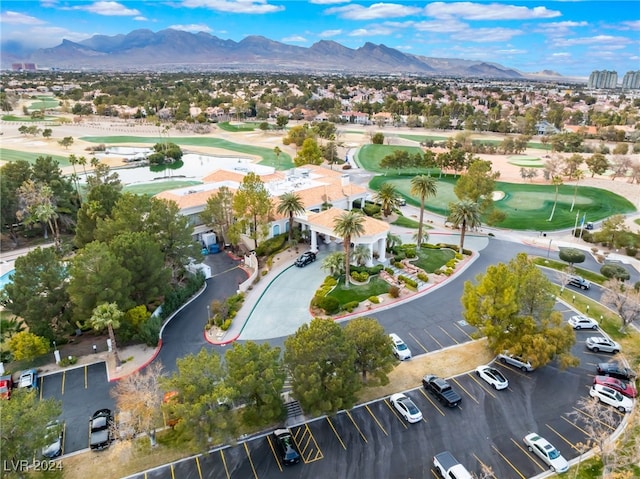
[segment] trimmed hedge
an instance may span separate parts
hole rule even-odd
[[[375,304],[379,304],[380,302],[380,300],[378,296],[370,296],[368,299],[371,303]]]
[[[322,297],[316,297],[315,302],[316,306],[324,310],[328,314],[333,314],[337,313],[340,309],[340,305],[338,300],[332,296],[326,296]]]
[[[600,272],[604,277],[610,278],[615,278],[620,280],[625,281],[630,279],[630,274],[625,268],[620,265],[614,264],[606,264],[601,267]]]
[[[268,239],[261,243],[256,249],[256,255],[260,257],[268,256],[277,253],[285,248],[285,244],[288,238],[288,233],[284,233],[277,236]]]
[[[353,301],[346,303],[343,305],[342,310],[346,311],[350,313],[356,308],[358,307],[359,303],[358,301]]]
[[[398,275],[398,280],[404,282],[406,286],[413,289],[417,289],[417,282],[411,278],[408,277],[403,275]]]

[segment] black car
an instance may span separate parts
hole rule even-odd
[[[295,261],[295,265],[298,267],[303,267],[315,261],[316,259],[316,254],[312,252],[309,251],[304,253]]]
[[[598,375],[610,376],[611,377],[627,381],[634,381],[636,377],[636,373],[632,370],[623,366],[617,362],[614,361],[610,362],[597,364],[597,369]]]
[[[273,434],[277,450],[278,448],[279,457],[284,465],[293,465],[300,462],[300,455],[296,447],[289,429],[277,429]]]
[[[107,409],[102,409],[97,411],[91,416],[89,426],[89,445],[92,450],[101,450],[109,447],[112,440],[112,434],[113,418],[111,410]]]

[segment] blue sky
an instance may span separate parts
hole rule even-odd
[[[80,41],[96,34],[110,35],[125,34],[140,27],[156,31],[171,28],[194,32],[203,31],[224,39],[239,41],[249,35],[261,35],[280,42],[307,47],[320,40],[333,40],[351,48],[358,48],[366,42],[381,43],[405,52],[424,56],[491,61],[526,72],[534,72],[549,69],[567,76],[588,76],[592,70],[616,70],[621,78],[627,71],[640,69],[640,1],[591,1],[575,0],[553,1],[437,1],[401,1],[367,2],[352,0],[151,0],[125,1],[35,0],[3,1],[0,5],[2,43],[16,42],[29,47],[54,47],[64,39]]]

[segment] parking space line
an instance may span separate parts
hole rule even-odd
[[[512,367],[496,361],[495,364],[498,367],[504,370],[509,371],[510,375],[512,373],[517,374],[522,377],[527,379],[528,380],[532,380],[532,376],[527,373],[522,372],[519,368]]]
[[[438,327],[448,336],[453,340],[455,344],[460,344],[460,343],[457,339],[452,336],[451,335],[450,333],[440,326]]]
[[[67,370],[63,371],[62,376],[61,391],[61,395],[64,395],[65,384],[66,376],[66,371]]]
[[[326,417],[327,420],[331,428],[345,451],[347,449],[339,434],[338,433],[329,417]]]
[[[489,389],[473,374],[470,373],[466,375],[470,377],[483,389],[483,390],[494,398],[498,397]]]
[[[228,479],[230,479],[230,475],[228,470],[226,460],[224,456],[224,453],[222,449],[220,449],[220,452],[221,458],[224,468],[227,478]]]
[[[270,437],[271,436],[267,435],[267,440],[272,453],[275,459],[277,464],[280,471],[281,473],[283,470],[281,464],[272,442]]]
[[[573,409],[577,411],[583,415],[591,419],[596,421],[612,430],[615,430],[616,428],[604,422],[593,416],[588,414],[584,411],[573,407]]]
[[[351,415],[349,411],[345,411],[347,415],[356,428],[358,432],[362,438],[367,444],[369,442],[362,432]]]
[[[440,348],[444,348],[444,346],[432,335],[425,329],[424,328],[425,333],[431,337],[436,343]]]
[[[479,404],[479,402],[476,397],[469,392],[456,378],[451,378],[451,381],[455,382],[458,386],[461,389],[473,400],[478,404]]]
[[[88,389],[88,366],[85,365],[84,370],[84,375],[85,389]]]
[[[383,402],[384,402],[398,420],[405,428],[406,429],[408,429],[408,427],[404,420],[400,417],[398,413],[395,409],[396,408],[392,407],[386,397]]]
[[[493,445],[492,446],[492,447],[496,452],[515,472],[519,475],[521,479],[526,479],[526,478],[501,452]]]
[[[423,395],[438,411],[443,416],[445,416],[445,414],[440,408],[425,391],[421,388],[420,391]]]
[[[587,436],[589,436],[589,433],[576,424],[565,417],[563,416],[561,416],[561,418],[579,430]]]
[[[250,465],[254,475],[255,479],[258,479],[258,476],[255,469],[248,446],[248,444],[247,442],[243,442],[244,446],[247,456],[249,460]]]
[[[519,449],[535,464],[543,471],[546,471],[546,468],[538,462],[538,460],[536,456],[528,451],[526,448],[513,438],[510,438],[511,440],[516,446]]]
[[[365,407],[376,423],[387,437],[389,435],[377,418],[373,413],[369,407],[369,405],[366,405]]]
[[[175,476],[174,463],[171,463],[170,466],[171,475],[172,479],[175,479]]]
[[[39,394],[39,399],[41,400],[43,399],[44,381],[44,379],[46,378],[42,377],[40,379],[40,386],[38,394]]]
[[[493,479],[498,479],[498,477],[494,474],[492,469],[489,465],[484,463],[474,452],[473,455],[478,462],[479,462],[481,466],[481,470],[483,474],[486,473],[487,477],[491,477]]]
[[[553,432],[561,439],[565,442],[572,448],[579,452],[578,448],[571,442],[567,439],[560,433],[550,425],[545,423],[545,426],[551,430]]]
[[[453,323],[458,329],[470,339],[473,340],[474,338],[468,333],[457,323]]]
[[[202,479],[203,479],[202,471],[201,468],[198,455],[197,457],[196,455],[195,460],[198,472],[199,478]]]
[[[307,423],[303,427],[299,427],[292,435],[293,439],[297,446],[302,458],[305,463],[309,463],[324,458],[323,454],[316,441]],[[312,457],[314,450],[315,452],[315,457]],[[305,444],[302,444],[304,440]]]
[[[411,333],[409,333],[409,334],[423,350],[427,353],[429,352],[425,346]]]

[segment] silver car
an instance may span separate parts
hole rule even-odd
[[[510,365],[520,369],[524,372],[531,372],[535,369],[530,362],[520,356],[515,355],[511,354],[507,351],[502,352],[504,353],[498,355],[498,359],[504,364]]]
[[[601,352],[607,352],[615,354],[620,351],[620,344],[614,341],[609,338],[602,336],[594,336],[588,338],[585,342],[587,348],[595,353]]]

